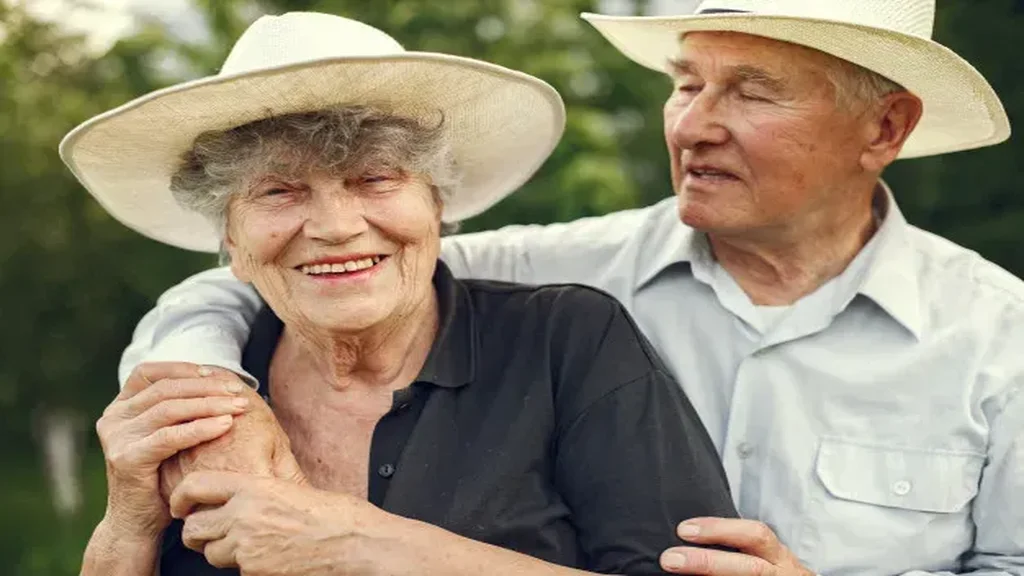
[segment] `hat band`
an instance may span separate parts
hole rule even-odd
[[[704,9],[697,12],[698,15],[710,14],[731,13],[752,13],[746,10],[728,9],[722,9],[710,8],[708,9]]]

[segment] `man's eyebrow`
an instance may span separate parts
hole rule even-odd
[[[774,92],[783,92],[788,84],[785,80],[759,67],[750,65],[738,65],[728,69],[734,83],[743,82],[751,82],[761,85]],[[688,75],[700,76],[693,62],[682,59],[673,58],[668,60],[667,67],[668,74],[675,78]]]
[[[676,58],[670,58],[667,63],[667,68],[666,72],[671,76],[675,78],[686,75],[696,75],[696,69],[692,62]]]
[[[774,92],[783,92],[787,87],[788,83],[783,79],[759,67],[747,65],[740,65],[732,68],[732,75],[740,82],[749,82],[758,84]]]

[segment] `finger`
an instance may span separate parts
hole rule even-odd
[[[751,520],[727,518],[707,518],[690,519],[681,523],[677,528],[677,535],[686,542],[725,546],[765,560],[772,564],[779,564],[787,559],[787,551],[770,528],[761,522]]]
[[[206,558],[208,563],[217,568],[232,568],[237,566],[236,551],[237,553],[237,544],[233,538],[228,537],[221,539],[206,543],[203,549],[203,553]]]
[[[151,465],[155,466],[179,452],[216,438],[222,435],[230,429],[233,423],[234,418],[228,414],[209,418],[204,418],[181,424],[162,428],[133,444],[130,448],[135,454],[133,460],[141,465]]]
[[[132,397],[112,405],[110,409],[110,415],[126,418],[132,418],[139,415],[161,402],[172,399],[181,398],[194,398],[212,396],[233,396],[238,395],[244,390],[244,386],[238,379],[231,381],[213,377],[203,378],[165,379],[158,382]]]
[[[184,522],[182,532],[182,541],[185,546],[197,552],[203,553],[205,545],[211,541],[220,540],[226,537],[231,523],[230,513],[224,509],[227,507],[216,507],[193,512],[187,516]]]
[[[181,518],[188,516],[196,505],[204,504],[214,506],[220,506],[228,501],[244,486],[246,481],[251,482],[255,481],[252,476],[237,473],[216,471],[199,471],[187,475],[172,493],[169,502],[169,506],[172,517]]]
[[[171,378],[193,378],[200,377],[200,366],[192,363],[178,362],[153,362],[138,365],[131,373],[120,393],[118,398],[123,399],[131,397],[161,380]]]
[[[722,576],[767,576],[773,573],[774,569],[773,565],[760,558],[745,554],[706,549],[700,549],[688,547],[675,547],[663,552],[660,559],[662,568],[669,573],[680,574]]]
[[[204,418],[226,415],[237,415],[245,411],[249,404],[249,399],[241,397],[206,397],[165,400],[147,410],[136,418],[126,424],[124,428],[126,433],[136,434],[140,437],[147,436],[162,428]]]

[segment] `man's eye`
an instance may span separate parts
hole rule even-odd
[[[264,196],[277,196],[286,194],[290,191],[288,189],[281,187],[275,187],[271,188],[268,188],[263,191],[261,195]]]
[[[392,178],[386,175],[372,175],[370,176],[364,176],[362,179],[363,183],[370,184],[382,183],[390,181]]]
[[[699,85],[687,84],[683,84],[678,87],[678,90],[683,93],[690,94],[695,94],[699,92],[703,88]]]

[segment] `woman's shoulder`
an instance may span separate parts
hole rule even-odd
[[[626,382],[664,368],[653,348],[641,332],[622,303],[608,293],[590,286],[575,284],[556,284],[532,285],[484,280],[462,280],[470,295],[480,333],[518,334],[535,342],[539,340],[545,343],[553,367],[563,374],[575,374],[597,368],[606,370],[609,380]]]

